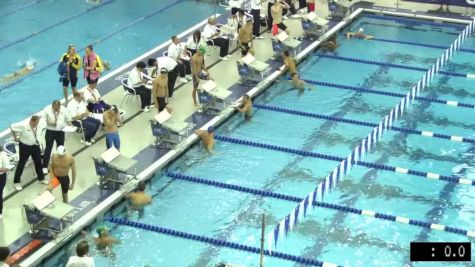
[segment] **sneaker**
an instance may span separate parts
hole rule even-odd
[[[169,97],[168,100],[172,100],[173,98],[174,97]]]
[[[264,39],[264,37],[262,36],[255,36],[254,39]]]
[[[226,57],[220,57],[220,60],[225,61],[229,60],[228,59],[227,55]]]
[[[43,168],[43,174],[48,174],[49,173],[49,169],[47,168]]]
[[[46,185],[50,184],[49,183],[49,180],[48,182],[45,178],[44,180],[40,180],[39,183]]]
[[[0,216],[0,220],[3,219],[3,215],[1,213]]]
[[[191,75],[186,75],[185,78],[190,81],[193,79]]]
[[[22,191],[23,189],[23,188],[20,183],[15,183],[14,186],[17,191]]]
[[[84,144],[86,146],[91,146],[91,142],[85,141]]]
[[[179,79],[181,83],[187,83],[189,80],[183,77],[180,77]]]
[[[90,142],[92,143],[95,143],[97,141],[93,138],[92,137]]]
[[[150,108],[149,107],[146,107],[141,111],[145,112],[149,112],[150,110]]]

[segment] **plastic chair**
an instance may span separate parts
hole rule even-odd
[[[127,85],[127,78],[125,78],[121,80],[121,84],[122,84],[124,90],[124,94],[121,101],[119,105],[119,107],[122,107],[123,102],[129,103],[132,99],[136,98],[140,99],[140,98],[139,94],[138,96],[135,89]]]

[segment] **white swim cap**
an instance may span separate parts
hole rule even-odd
[[[359,28],[359,32],[364,32],[364,29],[363,28]]]
[[[31,70],[33,69],[35,64],[34,61],[29,60],[25,62],[26,68],[30,70]]]
[[[65,153],[65,147],[63,146],[58,146],[56,151],[59,156],[63,156]]]

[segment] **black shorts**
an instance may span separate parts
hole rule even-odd
[[[74,89],[76,87],[78,79],[77,77],[69,77],[69,79],[63,79],[63,85],[64,87],[68,87],[70,82],[71,82],[71,85]]]
[[[88,76],[87,81],[89,85],[93,84],[97,84],[98,80],[98,78],[96,79],[90,79]]]
[[[166,106],[166,98],[164,97],[158,97],[156,98],[158,105],[158,111],[160,112],[164,110]]]
[[[64,194],[68,193],[70,184],[70,180],[69,175],[61,177],[57,176],[57,178],[61,185],[62,193],[63,194]]]
[[[241,46],[241,50],[242,56],[246,56],[250,49],[249,43],[242,43]]]
[[[232,7],[231,10],[231,15],[234,15],[239,12],[240,8]]]
[[[282,21],[281,23],[277,24],[278,28],[284,31],[288,28],[287,27]]]

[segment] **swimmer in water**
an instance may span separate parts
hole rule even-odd
[[[355,38],[359,39],[368,40],[374,39],[374,36],[364,34],[364,30],[365,29],[361,28],[356,32],[347,32],[346,35],[347,39]]]
[[[118,244],[120,242],[114,238],[115,237],[110,236],[108,230],[106,226],[98,226],[96,229],[98,236],[95,240],[96,241],[96,245],[98,250],[110,250],[114,244]]]
[[[283,57],[284,65],[283,71],[288,70],[290,74],[291,78],[291,81],[294,87],[295,88],[302,92],[304,91],[307,86],[308,90],[315,89],[315,87],[311,86],[310,86],[304,81],[300,79],[298,72],[296,63],[293,57],[292,58],[287,50],[285,52],[284,50],[282,57]]]
[[[27,75],[32,72],[36,64],[36,62],[29,60],[27,61],[26,61],[24,67],[19,70],[12,73],[8,74],[3,77],[0,78],[0,82],[3,83],[8,83],[13,82]]]

